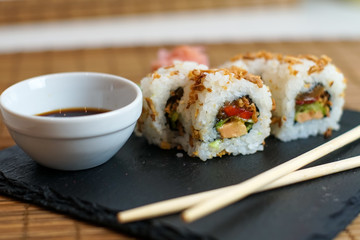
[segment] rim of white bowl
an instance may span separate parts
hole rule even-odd
[[[47,123],[54,122],[63,123],[70,122],[72,123],[81,122],[83,123],[92,121],[96,119],[101,119],[111,117],[112,115],[116,115],[122,112],[126,112],[128,109],[133,107],[142,102],[142,92],[139,86],[135,83],[130,80],[123,77],[111,74],[106,73],[92,72],[88,71],[84,72],[79,71],[77,72],[66,72],[54,73],[42,75],[37,76],[23,80],[12,85],[3,91],[0,96],[0,108],[8,112],[13,115],[20,117],[24,119],[35,120],[39,122]],[[66,118],[52,117],[46,117],[34,115],[27,115],[16,112],[4,105],[3,102],[4,94],[9,91],[17,85],[39,78],[58,75],[83,75],[88,74],[95,76],[102,76],[114,78],[120,81],[125,82],[131,86],[135,90],[136,94],[135,98],[128,104],[120,108],[112,110],[99,114],[84,116],[79,116]],[[140,110],[139,117],[140,116],[141,112]],[[126,126],[124,128],[128,126],[129,124]]]

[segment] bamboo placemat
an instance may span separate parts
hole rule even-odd
[[[111,16],[161,12],[170,12],[186,10],[205,9],[231,8],[236,7],[252,6],[285,5],[297,2],[297,0],[224,0],[220,1],[216,0],[154,0],[103,0],[99,1],[93,0],[13,0],[11,1],[0,1],[0,24],[31,22],[36,21],[50,21],[64,19]]]
[[[0,92],[20,80],[39,75],[58,72],[75,71],[90,71],[110,73],[123,76],[137,82],[150,71],[150,63],[156,56],[159,47],[150,47],[116,48],[88,49],[65,51],[53,51],[26,53],[0,54]],[[131,239],[107,229],[87,224],[60,214],[54,213],[27,203],[17,201],[8,197],[0,196],[0,239],[113,239]],[[217,66],[236,54],[242,52],[262,50],[291,54],[307,53],[317,55],[326,54],[332,58],[334,62],[345,74],[348,80],[348,87],[346,93],[346,108],[360,111],[360,70],[359,66],[360,58],[360,41],[337,42],[294,42],[223,44],[205,45],[212,66]],[[340,240],[360,239],[360,215],[335,239]],[[0,150],[13,145],[15,145],[0,119]]]

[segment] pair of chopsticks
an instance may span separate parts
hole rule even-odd
[[[164,215],[176,213],[183,210],[182,217],[185,222],[191,222],[229,205],[254,193],[272,189],[296,183],[343,171],[355,168],[360,166],[360,156],[350,158],[322,165],[301,170],[298,169],[360,138],[360,125],[353,129],[303,154],[243,182],[238,184],[222,188],[163,201],[132,209],[124,211],[118,213],[118,222],[124,223],[158,217]]]

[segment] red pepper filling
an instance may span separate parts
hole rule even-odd
[[[225,102],[224,106],[220,109],[218,114],[217,117],[219,120],[223,120],[228,118],[231,117],[239,117],[246,120],[252,119],[256,124],[257,120],[257,110],[255,104],[247,97],[249,96],[245,96],[231,102]]]
[[[304,99],[296,99],[296,105],[301,105],[314,103],[314,102],[318,101],[319,97],[315,97],[307,96],[307,97],[302,98]]]
[[[299,94],[296,98],[296,105],[312,104],[318,101],[325,102],[327,102],[329,98],[329,95],[327,91],[326,92],[323,86],[319,84],[320,85],[316,85],[311,91]]]
[[[237,116],[244,119],[250,119],[252,117],[253,113],[254,112],[244,109],[246,108],[241,108],[237,106],[233,105],[231,105],[224,107],[224,111],[229,117],[233,116]]]
[[[225,102],[224,106],[220,109],[217,115],[217,121],[215,126],[217,131],[219,132],[221,138],[229,138],[238,137],[247,134],[250,130],[252,128],[253,124],[257,122],[257,117],[258,115],[257,110],[255,105],[247,95],[231,102]]]
[[[314,88],[307,92],[298,95],[295,100],[296,105],[295,106],[295,121],[301,123],[314,119],[321,119],[330,115],[330,108],[332,104],[330,100],[330,95],[325,89],[323,85],[319,84],[313,87]]]

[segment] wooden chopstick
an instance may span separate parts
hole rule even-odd
[[[204,192],[189,195],[159,202],[124,211],[118,213],[117,217],[120,223],[125,223],[147,219],[179,212],[200,202],[208,198],[216,196],[222,192],[227,191],[235,186],[230,186]],[[360,156],[350,158],[301,170],[289,174],[265,186],[257,191],[257,192],[269,190],[301,182],[344,171],[360,167]]]
[[[185,222],[191,222],[216,211],[250,195],[251,194],[257,191],[262,187],[310,163],[323,156],[340,148],[349,143],[359,139],[360,135],[360,125],[353,129],[323,144],[318,147],[288,161],[239,184],[236,185],[232,188],[214,197],[209,198],[189,208],[182,213],[182,217]]]

